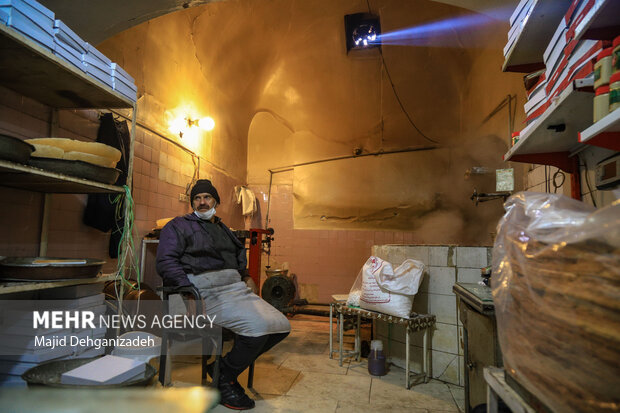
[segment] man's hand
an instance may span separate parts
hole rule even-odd
[[[252,278],[248,276],[243,279],[247,286],[251,289],[253,293],[258,295],[258,288]]]

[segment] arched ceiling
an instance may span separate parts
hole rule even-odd
[[[85,40],[95,45],[112,36],[134,26],[157,17],[179,10],[221,0],[76,0],[38,0],[44,5],[55,12],[57,18],[61,19],[73,30]],[[488,15],[496,19],[507,20],[519,0],[432,0],[452,5]]]

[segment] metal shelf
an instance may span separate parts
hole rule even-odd
[[[543,54],[560,22],[568,9],[571,1],[561,0],[536,0],[532,8],[531,14],[520,34],[506,56],[502,70],[508,72],[518,72],[527,73],[544,68]],[[596,0],[594,5],[583,19],[575,28],[574,39],[577,41],[581,39],[611,40],[620,33],[620,3],[616,0]]]
[[[124,189],[118,186],[110,185],[48,171],[30,166],[15,163],[3,160],[0,160],[0,185],[14,188],[47,193],[83,194],[84,193],[108,193],[113,192],[120,193],[124,193]]]
[[[526,23],[506,56],[502,69],[504,72],[520,72],[527,73],[544,68],[543,54],[557,27],[563,17],[570,6],[571,0],[535,0]]]
[[[18,281],[0,281],[0,295],[22,292],[39,290],[85,284],[89,284],[100,283],[115,280],[116,274],[112,273],[113,274],[103,274],[97,277],[91,278],[79,278],[67,280],[45,281],[23,281],[25,282]]]
[[[538,163],[529,160],[523,155],[565,152],[573,152],[583,146],[577,139],[578,133],[592,124],[593,100],[593,93],[578,90],[574,82],[565,89],[540,118],[534,121],[520,137],[518,143],[509,150],[503,157],[504,161],[510,161]],[[564,124],[564,130],[558,132],[552,127]]]
[[[579,133],[579,142],[591,145],[598,146],[613,150],[620,151],[620,108],[618,108],[583,131]]]
[[[613,40],[620,32],[620,2],[617,0],[596,0],[593,7],[575,29],[575,39],[580,40],[578,39]]]
[[[42,103],[59,109],[98,108],[133,108],[133,102],[106,85],[93,78],[38,44],[7,26],[0,24],[0,83],[9,88],[23,95],[34,99]]]

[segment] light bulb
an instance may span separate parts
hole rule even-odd
[[[198,122],[198,126],[202,129],[208,131],[214,130],[215,124],[214,120],[210,117],[203,117],[205,118],[201,118]]]

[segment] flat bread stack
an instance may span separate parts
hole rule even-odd
[[[33,157],[48,158],[70,160],[78,160],[106,168],[114,168],[122,156],[119,150],[108,145],[96,142],[87,142],[64,138],[38,138],[36,139],[28,139],[25,141],[34,146],[36,150],[30,155]]]

